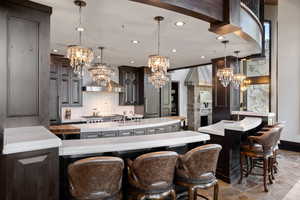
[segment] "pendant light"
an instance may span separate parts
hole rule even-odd
[[[114,72],[114,70],[108,65],[103,62],[103,53],[104,47],[98,47],[98,48],[100,51],[100,55],[96,57],[99,59],[99,62],[97,62],[90,68],[88,70],[90,73],[94,83],[97,85],[103,86],[107,86],[110,81],[111,81],[111,77],[113,76]]]
[[[246,78],[246,76],[245,75],[241,73],[236,73],[238,74],[234,74],[232,78],[232,83],[235,89],[239,89],[242,84]],[[241,51],[236,51],[234,52],[236,55],[236,67],[239,68],[240,68],[239,59],[238,55],[240,52]]]
[[[218,69],[217,74],[217,76],[219,80],[223,86],[223,87],[227,87],[230,83],[232,81],[233,73],[233,69],[229,67],[227,67],[227,54],[226,50],[227,44],[230,42],[227,40],[221,42],[224,44],[224,68],[220,69]]]
[[[83,0],[74,0],[74,4],[79,7],[79,25],[76,29],[77,32],[78,30],[79,36],[79,45],[72,45],[68,46],[67,54],[67,58],[70,59],[70,64],[73,69],[74,73],[78,76],[82,78],[84,74],[84,68],[89,66],[93,59],[93,52],[91,48],[87,48],[83,46],[82,45],[82,33],[84,32],[84,28],[82,26],[82,8],[86,6],[88,4]]]
[[[158,26],[158,35],[157,54],[155,55],[150,55],[148,59],[148,65],[150,69],[151,73],[149,80],[156,88],[160,88],[166,84],[169,80],[168,76],[167,75],[167,69],[168,69],[170,65],[169,58],[164,56],[161,56],[160,53],[160,24],[164,19],[165,18],[161,16],[157,16],[153,19],[157,22]]]

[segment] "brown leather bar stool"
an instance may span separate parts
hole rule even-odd
[[[107,199],[114,200],[118,200],[122,199],[121,187],[122,183],[122,178],[124,166],[124,163],[122,159],[115,157],[94,157],[77,161],[70,165],[69,164],[68,170],[70,187],[70,191],[73,197],[77,200],[102,200]]]
[[[249,144],[245,144],[241,146],[240,164],[241,168],[241,173],[240,182],[241,184],[245,171],[247,176],[252,173],[253,175],[252,170],[255,165],[251,164],[251,166],[249,170],[248,162],[246,162],[247,166],[247,170],[244,170],[244,159],[248,160],[249,157],[252,163],[254,160],[259,162],[259,161],[263,162],[263,172],[262,176],[264,177],[264,188],[265,192],[268,192],[267,183],[267,177],[272,185],[273,181],[271,180],[274,179],[274,152],[280,138],[280,134],[282,130],[282,127],[277,126],[265,131],[261,131],[258,136],[248,136]],[[253,174],[256,175],[262,175],[260,174]]]
[[[214,187],[214,200],[218,200],[218,192],[219,188],[218,186],[218,182],[215,176],[216,168],[219,155],[222,148],[221,145],[215,144],[208,144],[195,148],[191,150],[185,154],[179,156],[178,164],[176,170],[176,184],[182,186],[189,188],[189,200],[196,200],[198,195],[206,199],[206,197],[197,194],[197,189],[205,189],[210,187]]]
[[[139,200],[144,199],[162,199],[170,195],[172,200],[176,200],[176,195],[175,191],[173,187],[173,182],[175,170],[176,162],[177,164],[178,155],[176,152],[168,151],[163,151],[161,152],[148,153],[138,157],[133,161],[129,159],[127,160],[128,168],[128,179],[130,186],[128,193],[128,199],[135,199]]]

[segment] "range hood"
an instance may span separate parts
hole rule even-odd
[[[117,83],[111,80],[107,85],[108,86],[104,86],[90,85],[82,87],[82,90],[86,92],[112,92],[119,93],[124,91],[124,88]]]
[[[185,85],[188,86],[212,86],[212,67],[208,65],[209,66],[205,66],[199,67],[191,68],[188,73],[185,80]]]

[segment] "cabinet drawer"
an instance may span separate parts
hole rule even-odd
[[[164,133],[168,132],[168,126],[163,126],[165,127],[157,127],[156,130],[156,134]]]
[[[119,134],[115,131],[106,131],[101,133],[101,137],[115,137]]]
[[[180,131],[180,127],[181,129],[180,124],[181,123],[176,123],[178,124],[171,125],[171,132],[175,132]]]
[[[121,130],[123,131],[119,131],[119,136],[132,136],[134,134],[133,130]]]
[[[152,134],[156,134],[156,128],[149,128],[146,130],[146,134],[151,135]]]
[[[84,132],[86,133],[81,133],[80,137],[81,139],[85,139],[98,138],[98,132]]]
[[[134,131],[134,135],[146,135],[146,129],[137,129],[135,130]]]

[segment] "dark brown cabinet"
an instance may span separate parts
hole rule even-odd
[[[172,101],[171,96],[172,82],[170,81],[168,82],[167,82],[165,86],[163,86],[160,90],[160,106],[161,106],[160,110],[161,114],[160,112],[161,117],[167,116],[171,116]]]
[[[1,98],[0,103],[0,127],[10,127],[27,126],[42,125],[47,126],[49,123],[48,113],[49,89],[49,52],[50,30],[50,22],[51,8],[27,1],[7,1],[0,1],[0,94]]]
[[[55,149],[48,149],[28,152],[5,155],[0,155],[0,167],[1,169],[0,174],[1,180],[0,195],[0,199],[11,200],[22,200],[26,199],[35,200],[59,200],[59,161],[58,148]]]
[[[68,59],[62,57],[57,55],[51,55],[50,80],[50,91],[49,106],[50,124],[58,124],[60,120],[59,114],[60,112],[60,108],[66,106],[64,107],[75,106],[82,106],[82,80],[75,75],[72,71],[71,67],[70,67]]]
[[[141,68],[137,68],[124,66],[120,66],[119,69],[119,84],[124,87],[124,92],[119,93],[119,104],[122,105],[139,105],[143,104],[143,69]]]
[[[150,74],[148,69],[146,68],[145,67],[144,86],[144,114],[145,118],[151,118],[160,117],[160,89],[156,88],[150,83],[148,79]]]

